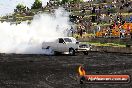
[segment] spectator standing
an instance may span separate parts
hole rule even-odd
[[[71,35],[73,38],[74,31],[75,31],[73,27],[71,26],[70,32],[71,30]]]

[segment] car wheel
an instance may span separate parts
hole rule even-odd
[[[87,51],[82,53],[84,53],[84,55],[88,55],[88,52]]]
[[[49,46],[47,46],[44,50],[44,54],[47,55],[54,55],[55,53],[55,51]]]
[[[75,56],[75,50],[72,48],[69,49],[69,54],[73,56],[74,54]]]

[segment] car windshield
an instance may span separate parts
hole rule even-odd
[[[65,42],[72,42],[72,40],[68,38],[64,38]]]

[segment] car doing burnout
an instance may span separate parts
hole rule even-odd
[[[87,52],[91,50],[91,46],[87,44],[79,44],[79,43],[75,38],[71,37],[62,37],[60,38],[56,38],[54,41],[50,42],[43,42],[42,45],[42,49],[50,49],[48,48],[53,49],[51,50],[55,53],[63,53],[67,52],[71,55],[75,55],[76,52],[82,52],[86,55],[89,53]]]

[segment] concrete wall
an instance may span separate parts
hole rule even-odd
[[[125,41],[124,39],[116,38],[96,38],[90,37],[92,38],[82,38],[78,39],[78,41],[83,42],[94,42],[107,43],[121,43],[125,44],[124,40]]]
[[[93,46],[92,49],[93,47],[92,51],[105,52],[118,53],[128,53],[132,54],[132,47],[121,47],[107,46]],[[91,42],[89,41],[96,42],[109,43],[124,43],[125,45],[125,42],[122,42],[124,41],[118,38],[83,38],[78,40],[81,42]]]
[[[101,46],[93,46],[92,52],[93,51],[105,52],[118,53],[123,53],[132,54],[132,48],[130,47],[131,48],[123,47],[115,47]]]

